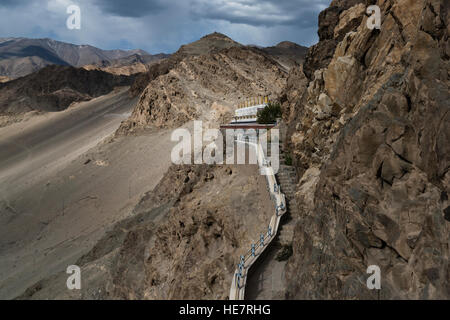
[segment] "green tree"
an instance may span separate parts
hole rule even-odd
[[[277,118],[281,117],[281,107],[279,103],[268,103],[268,105],[263,109],[259,111],[258,110],[257,118],[257,122],[261,124],[270,124],[276,122]]]

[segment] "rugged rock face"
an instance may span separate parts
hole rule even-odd
[[[105,94],[111,91],[117,86],[124,86],[129,85],[134,81],[132,77],[114,75],[101,71],[88,71],[82,68],[78,69],[73,67],[59,66],[49,66],[35,73],[29,75],[6,83],[0,84],[0,115],[15,115],[35,110],[38,111],[57,111],[65,109],[75,102],[88,100]]]
[[[70,291],[65,286],[67,275],[64,271],[29,288],[19,299],[58,298],[95,299],[224,299],[228,297],[237,257],[250,249],[250,243],[257,241],[261,226],[266,224],[273,212],[274,206],[265,187],[265,177],[258,175],[257,166],[203,166],[172,166],[153,192],[147,193],[136,207],[133,216],[116,224],[97,244],[90,252],[74,264],[81,266],[82,278],[82,289]]]
[[[129,120],[122,125],[121,132],[127,132],[150,125],[160,127],[175,127],[193,119],[199,119],[212,123],[217,123],[224,114],[232,112],[235,105],[246,98],[265,95],[274,97],[280,94],[287,78],[287,74],[283,67],[268,55],[259,49],[243,46],[220,34],[211,34],[192,44],[181,47],[179,51],[168,59],[152,67],[146,78],[138,79],[132,89],[132,93],[136,93],[145,81],[150,81],[140,96],[139,102]]]
[[[348,14],[347,10],[357,4],[362,4],[366,2],[363,0],[333,0],[329,7],[320,13],[319,18],[319,28],[318,32],[319,38],[319,43],[310,48],[305,58],[304,72],[308,79],[311,79],[315,70],[322,68],[327,66],[333,56],[334,50],[338,42],[342,40],[346,33],[358,26],[363,18],[363,14]],[[360,10],[361,6],[357,6],[358,10]],[[366,1],[370,3],[374,1]],[[342,17],[340,15],[344,13]]]
[[[450,191],[449,154],[449,108],[449,2],[444,0],[356,1],[333,1],[330,7],[321,14],[319,32],[321,41],[309,51],[303,67],[291,72],[282,99],[285,110],[284,117],[289,126],[289,142],[300,178],[296,195],[300,208],[293,244],[293,253],[286,268],[286,277],[290,285],[288,298],[327,299],[349,299],[406,298],[423,299],[450,298],[449,238],[450,224],[448,195]],[[366,27],[365,7],[375,3],[382,9],[382,30],[371,30]],[[368,290],[366,286],[368,265],[378,265],[381,269],[381,290]]]

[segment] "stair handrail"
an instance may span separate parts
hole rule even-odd
[[[251,243],[251,249],[241,256],[240,262],[234,274],[230,290],[229,300],[243,300],[245,295],[245,289],[248,271],[262,253],[269,245],[276,236],[278,232],[278,229],[281,217],[286,213],[286,203],[285,196],[281,191],[280,185],[278,184],[272,167],[264,165],[268,163],[261,145],[260,142],[256,143],[248,141],[235,140],[237,141],[246,143],[251,146],[255,147],[257,154],[258,162],[260,170],[264,170],[265,172],[268,189],[271,197],[275,203],[275,213],[271,218],[270,222],[267,228],[267,233],[260,234],[260,239],[259,243]]]

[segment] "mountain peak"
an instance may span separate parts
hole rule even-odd
[[[283,41],[279,43],[274,47],[290,49],[295,48],[302,47],[296,43],[289,41]]]
[[[232,39],[225,35],[221,33],[217,32],[212,32],[214,33],[211,33],[202,37],[201,39],[216,39],[229,40],[233,41]]]
[[[204,36],[200,39],[196,41],[186,45],[181,46],[177,53],[179,55],[199,55],[206,54],[214,50],[218,50],[233,47],[243,46],[222,33],[215,32]]]

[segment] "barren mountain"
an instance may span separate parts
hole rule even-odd
[[[450,299],[449,239],[450,221],[448,194],[450,190],[449,161],[450,114],[449,75],[450,66],[449,25],[449,2],[444,0],[369,1],[361,0],[335,0],[319,17],[319,43],[310,49],[304,65],[291,73],[283,96],[284,118],[289,127],[287,146],[291,149],[300,180],[297,189],[297,202],[300,206],[293,242],[293,255],[288,262],[285,276],[290,285],[287,296],[296,299]],[[382,19],[381,30],[367,28],[365,10],[371,3],[381,7]],[[368,290],[365,283],[367,276],[366,270],[372,264],[381,268],[381,290]]]
[[[0,84],[0,115],[15,115],[35,110],[38,111],[57,111],[65,109],[75,102],[88,100],[105,94],[111,91],[117,86],[124,86],[129,85],[133,82],[133,77],[111,75],[112,74],[97,70],[89,71],[82,68],[76,68],[69,66],[57,66],[55,65],[46,67],[37,72],[21,78]]]
[[[167,127],[174,127],[193,119],[198,119],[217,124],[219,120],[231,114],[237,104],[249,97],[264,96],[274,97],[280,94],[285,84],[287,73],[281,65],[268,55],[258,49],[243,46],[227,37],[218,33],[214,33],[183,47],[168,59],[151,67],[149,72],[143,77],[137,80],[132,89],[133,94],[140,94],[139,101],[130,119],[121,126],[121,133],[148,126]]]
[[[149,56],[145,51],[139,49],[133,50],[104,50],[88,45],[76,45],[48,39],[7,38],[0,38],[0,75],[15,78],[21,77],[36,71],[48,65],[69,65],[77,67],[104,62],[109,62],[118,59],[125,58],[132,55]]]

